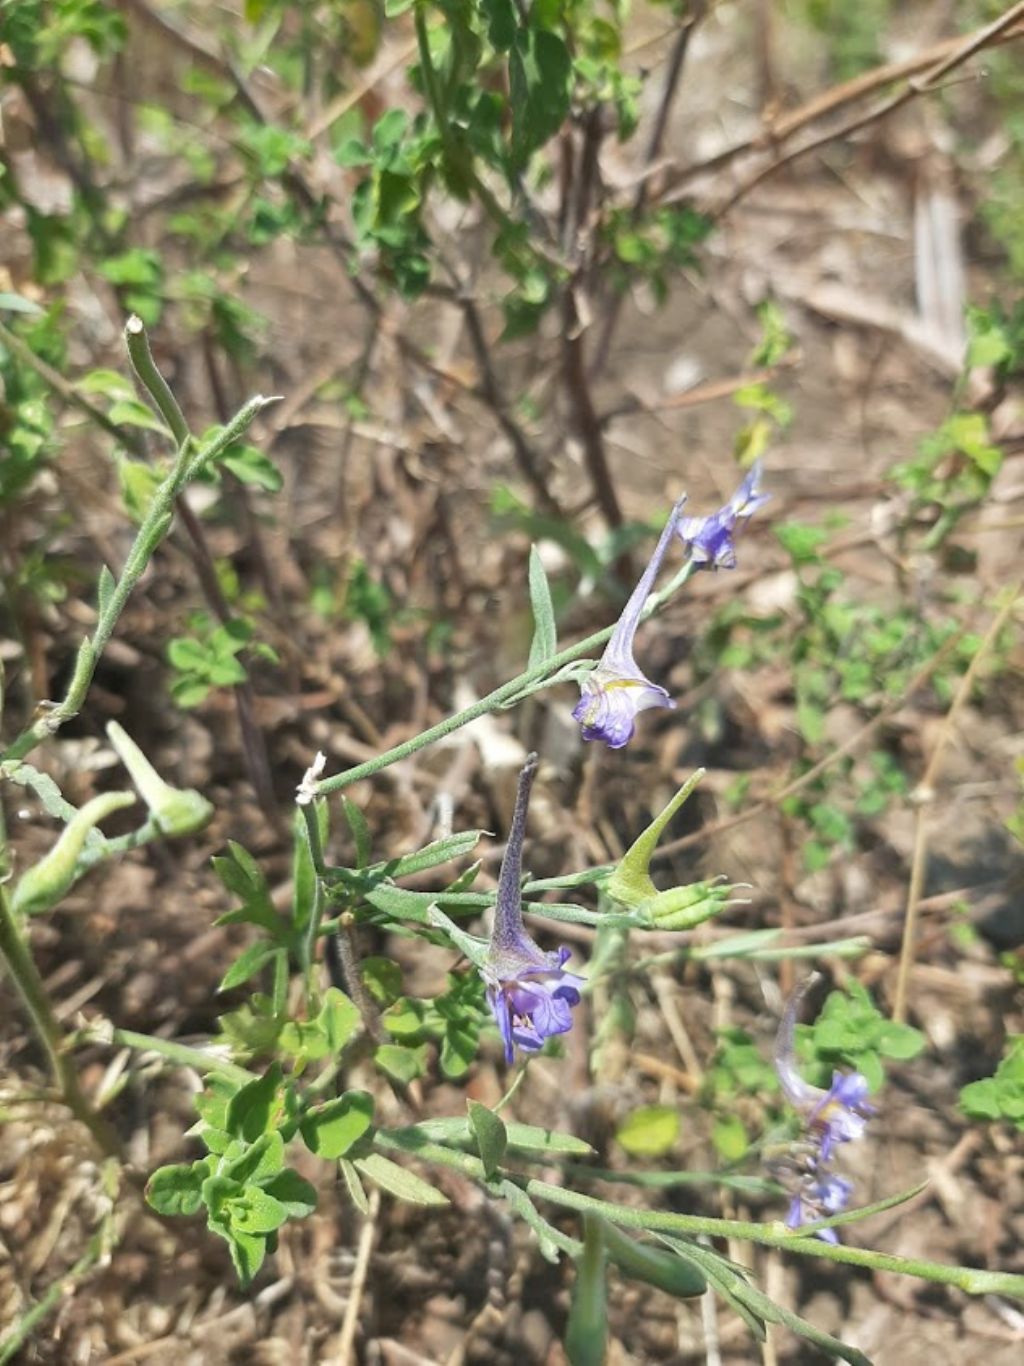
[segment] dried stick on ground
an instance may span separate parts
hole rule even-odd
[[[958,714],[969,698],[981,664],[991,649],[1019,602],[1021,586],[1019,582],[1010,592],[1002,609],[997,613],[965,672],[947,713],[921,780],[913,794],[916,801],[914,843],[903,934],[893,1006],[893,1019],[901,1023],[906,1017],[909,976],[914,957],[916,921],[927,868],[928,848],[928,831],[927,808],[934,799],[934,785]]]

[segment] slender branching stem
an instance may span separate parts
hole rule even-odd
[[[185,443],[178,450],[172,469],[155,492],[120,575],[108,593],[102,594],[96,627],[93,635],[82,642],[67,693],[60,703],[42,708],[38,716],[0,755],[0,762],[22,759],[44,740],[55,733],[79,711],[91,684],[98,661],[115,628],[130,595],[171,526],[175,502],[181,491],[206,463],[215,459],[245,432],[265,405],[272,400],[257,395],[247,403],[215,438],[193,454]]]
[[[101,1151],[109,1156],[118,1156],[120,1146],[114,1131],[93,1108],[82,1090],[74,1067],[65,1050],[66,1040],[22,931],[12,910],[5,886],[0,886],[0,956],[29,1016],[36,1036],[46,1055],[55,1086],[61,1100],[90,1133]]]
[[[203,1076],[211,1074],[220,1075],[241,1086],[256,1079],[258,1075],[208,1049],[184,1044],[177,1041],[117,1027],[100,1026],[83,1031],[79,1036],[82,1041],[123,1046],[138,1052],[157,1054],[180,1066],[191,1068]]]
[[[540,684],[568,664],[581,660],[608,641],[616,628],[613,624],[589,636],[503,684],[481,699],[408,740],[351,769],[323,780],[317,785],[317,794],[323,796],[338,791],[374,774],[414,754],[482,716],[489,714],[515,698],[525,689],[537,690],[534,685]],[[693,562],[688,560],[667,585],[649,598],[641,617],[644,621],[664,606],[687,581],[695,570]]]
[[[1024,1300],[1024,1275],[942,1264],[925,1259],[909,1258],[841,1244],[833,1244],[789,1231],[780,1222],[760,1223],[649,1210],[606,1201],[533,1178],[501,1172],[490,1182],[478,1157],[425,1139],[414,1130],[379,1130],[374,1137],[375,1146],[386,1152],[398,1152],[456,1170],[492,1190],[505,1180],[514,1181],[531,1200],[543,1200],[583,1214],[596,1214],[621,1227],[692,1238],[698,1236],[732,1238],[877,1271],[886,1271],[957,1287],[972,1295],[1001,1294]],[[847,1215],[820,1222],[822,1227],[857,1217],[856,1210]]]

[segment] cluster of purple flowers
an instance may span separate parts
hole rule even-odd
[[[779,1176],[790,1176],[791,1199],[785,1224],[793,1229],[845,1211],[853,1188],[850,1181],[832,1170],[832,1161],[839,1146],[862,1137],[874,1108],[867,1100],[870,1087],[862,1074],[834,1072],[831,1086],[826,1090],[809,1084],[797,1070],[795,1051],[795,1026],[800,1005],[813,977],[792,995],[780,1025],[775,1044],[775,1067],[784,1096],[804,1122],[803,1140],[794,1148],[785,1170],[780,1166]],[[839,1241],[834,1229],[817,1230],[817,1236],[831,1244]]]
[[[736,561],[734,539],[738,526],[766,502],[769,496],[760,491],[761,465],[757,461],[727,503],[708,517],[682,517],[685,495],[675,504],[650,561],[627,602],[598,665],[581,682],[581,697],[572,715],[581,724],[583,740],[600,740],[611,748],[621,748],[633,737],[638,713],[653,707],[675,707],[666,689],[646,678],[634,658],[633,641],[646,603],[673,535],[679,538],[692,564],[699,569],[735,568]]]
[[[626,605],[598,665],[581,682],[581,698],[573,713],[585,740],[600,740],[612,748],[623,748],[634,734],[637,714],[651,707],[675,707],[666,690],[645,677],[634,660],[633,639],[671,539],[677,535],[695,569],[733,568],[736,562],[733,540],[737,527],[768,500],[759,487],[761,468],[757,462],[728,502],[714,514],[700,518],[682,518],[685,495],[675,504],[649,562]],[[567,1032],[572,1026],[572,1010],[580,1001],[584,979],[564,968],[571,952],[565,946],[552,953],[541,950],[526,933],[522,920],[521,885],[522,850],[530,792],[536,772],[537,756],[531,754],[521,772],[510,832],[500,872],[492,934],[481,969],[489,1002],[503,1042],[506,1060],[511,1064],[516,1046],[527,1052],[538,1051],[548,1037]]]

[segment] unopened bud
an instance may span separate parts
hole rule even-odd
[[[179,789],[171,786],[162,779],[139,748],[118,723],[111,721],[107,727],[107,735],[147,807],[163,833],[173,836],[186,835],[196,832],[207,824],[213,813],[213,806],[196,789]]]
[[[69,822],[53,849],[23,875],[13,894],[12,907],[18,914],[29,915],[46,910],[59,902],[75,881],[78,860],[88,836],[94,827],[114,811],[132,805],[136,799],[133,793],[113,792],[98,795],[85,804]]]

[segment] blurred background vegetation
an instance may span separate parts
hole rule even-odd
[[[169,776],[215,801],[216,821],[192,851],[102,870],[37,936],[65,1014],[184,1035],[211,1032],[229,933],[208,856],[237,838],[287,880],[286,818],[296,781],[319,748],[337,769],[414,733],[520,670],[530,643],[526,556],[538,544],[565,639],[614,619],[655,528],[680,492],[710,512],[760,456],[774,503],[743,540],[738,571],[701,577],[646,635],[652,671],[678,698],[679,715],[648,717],[626,762],[580,745],[567,691],[547,694],[354,792],[385,853],[414,847],[453,809],[459,825],[504,829],[516,764],[534,746],[549,760],[532,856],[537,876],[615,858],[698,763],[710,774],[663,855],[677,879],[722,872],[755,888],[743,925],[779,927],[807,945],[848,931],[869,937],[854,980],[923,1031],[929,1050],[911,1080],[869,997],[851,996],[861,1038],[825,1061],[895,1057],[883,1174],[887,1188],[934,1162],[943,1174],[912,1225],[881,1224],[878,1244],[1013,1268],[1023,1236],[1018,1124],[1022,959],[1022,656],[1011,597],[1020,579],[1024,447],[1024,11],[985,0],[610,3],[363,0],[0,0],[0,642],[6,739],[66,687],[103,565],[119,566],[161,474],[167,437],[124,366],[120,331],[136,312],[196,436],[223,424],[252,392],[282,396],[189,501],[102,661],[89,710],[64,730],[49,759],[64,792],[78,804],[106,786],[105,721],[119,720]],[[685,1109],[647,1156],[677,1165],[743,1161],[770,1126],[775,1084],[753,1054],[795,973],[709,962],[667,963],[657,991],[639,994],[624,969],[593,1057],[570,1059],[575,1117],[609,1163],[637,1150],[636,1113]],[[288,1290],[261,1303],[226,1288],[222,1251],[143,1230],[124,1243],[89,1302],[71,1301],[42,1333],[33,1360],[128,1360],[167,1337],[168,1360],[313,1360],[336,1327],[357,1229],[326,1219],[294,1242]],[[365,1360],[556,1361],[565,1290],[519,1248],[519,1310],[483,1325],[488,1249],[459,1252],[457,1226],[394,1216],[381,1236],[378,1293],[368,1296]],[[0,1317],[18,1317],[80,1252],[96,1216],[71,1194],[85,1158],[70,1136],[13,1119],[2,1165]],[[869,1285],[799,1272],[785,1286],[793,1302],[822,1299],[835,1330],[871,1310],[879,1360],[963,1360],[967,1338],[1009,1363],[1021,1325],[979,1307],[876,1304]],[[701,1315],[646,1302],[643,1335],[634,1290],[617,1301],[621,1361],[711,1360]],[[182,1081],[162,1077],[156,1102],[131,1083],[138,1152],[172,1160],[188,1098]],[[50,839],[30,794],[0,788],[15,859],[27,863]],[[2,1005],[4,1085],[20,1091],[35,1064],[15,1010]],[[557,1118],[558,1085],[536,1082],[532,1113]],[[749,1344],[726,1321],[720,1360],[748,1361]],[[901,937],[909,902],[923,929],[914,944]],[[481,1064],[474,1095],[497,1087],[493,1066]]]

